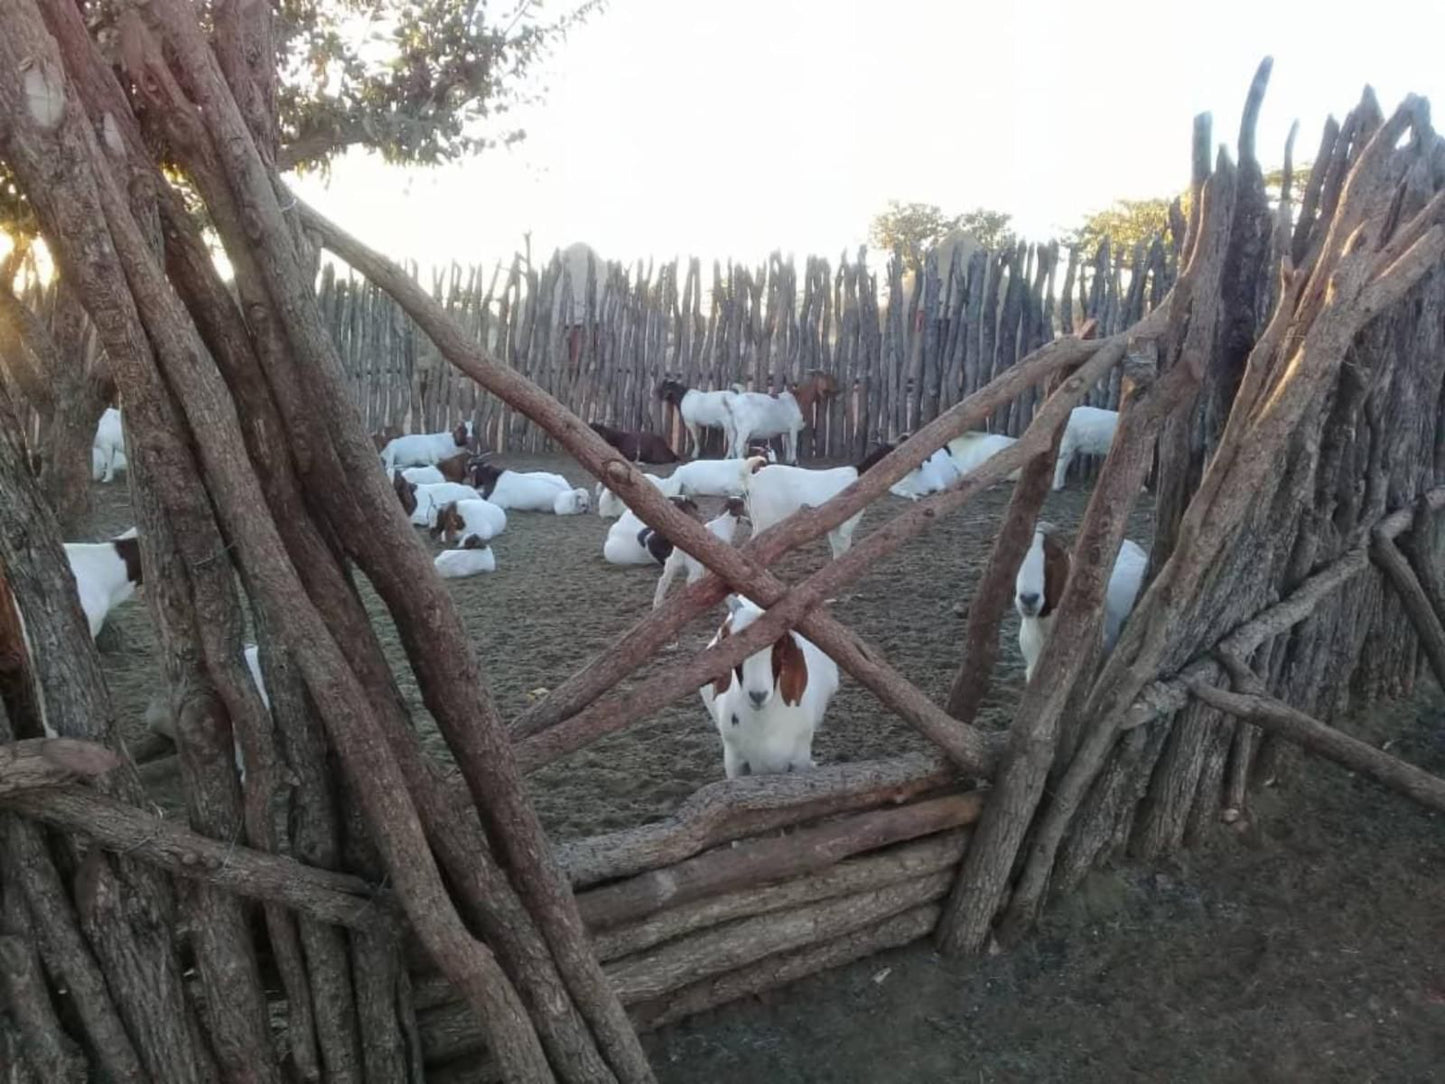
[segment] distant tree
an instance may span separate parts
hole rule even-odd
[[[1065,241],[1072,245],[1080,245],[1091,253],[1106,237],[1116,250],[1122,246],[1126,251],[1142,240],[1147,243],[1154,236],[1167,237],[1169,228],[1169,208],[1172,198],[1154,198],[1138,200],[1118,200],[1110,207],[1089,215],[1081,226],[1065,235]],[[1187,216],[1190,195],[1186,192],[1179,196],[1182,208]]]
[[[981,208],[951,216],[945,215],[938,205],[917,202],[905,204],[895,200],[889,202],[888,209],[875,216],[870,227],[870,238],[878,246],[888,251],[899,250],[910,253],[919,253],[940,242],[949,234],[959,230],[967,232],[986,249],[995,250],[1016,244],[1016,235],[1008,228],[1012,217],[1005,213]]]

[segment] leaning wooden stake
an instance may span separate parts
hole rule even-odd
[[[1227,692],[1202,682],[1191,685],[1191,693],[1206,703],[1279,734],[1308,750],[1368,776],[1432,809],[1445,812],[1445,781],[1325,724],[1263,692],[1263,687],[1243,661],[1221,651],[1220,660],[1242,692]]]

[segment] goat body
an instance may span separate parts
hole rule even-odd
[[[139,543],[133,535],[99,543],[65,543],[64,547],[76,585],[80,603],[93,638],[98,635],[110,610],[129,599],[143,579],[139,553]]]
[[[801,508],[820,506],[842,491],[891,450],[891,446],[882,445],[857,465],[823,469],[810,469],[784,465],[770,465],[760,456],[745,461],[740,476],[744,485],[748,514],[755,535],[792,515]],[[827,533],[830,549],[835,559],[849,550],[853,533],[865,510],[858,512]]]
[[[454,500],[446,503],[438,509],[431,531],[433,537],[440,537],[448,544],[455,540],[459,546],[466,547],[473,538],[479,545],[488,542],[505,529],[507,521],[505,511],[489,501],[481,498]]]
[[[655,591],[653,603],[654,610],[662,605],[671,583],[681,571],[686,570],[686,584],[694,583],[703,576],[706,570],[702,563],[679,548],[674,548],[666,560]],[[705,526],[712,534],[725,544],[732,544],[738,524],[746,517],[745,502],[739,498],[729,498],[722,514],[707,522]]]
[[[672,543],[645,523],[628,508],[609,528],[603,547],[603,558],[609,563],[621,565],[663,565],[673,551]],[[676,507],[694,517],[698,515],[697,505],[689,498],[670,498]]]
[[[889,489],[893,495],[913,500],[944,490],[960,477],[960,473],[947,449],[940,449]]]
[[[730,779],[749,774],[779,774],[812,768],[811,746],[814,735],[839,684],[838,665],[810,641],[789,629],[772,645],[752,655],[717,680],[702,687],[700,695],[719,732],[723,747],[725,775]],[[740,634],[764,612],[749,600],[729,599],[731,611],[708,646],[714,646],[729,635]]]
[[[606,518],[616,518],[628,511],[627,506],[617,494],[598,483],[596,489],[596,505],[599,516]],[[665,496],[677,495],[676,485],[672,478],[663,478],[644,472],[642,476],[650,482]]]
[[[701,447],[700,429],[705,427],[722,429],[724,437],[724,448],[730,450],[734,442],[731,414],[727,406],[737,392],[733,390],[703,391],[688,388],[676,380],[663,381],[658,390],[659,397],[677,407],[692,443],[692,454],[698,457]]]
[[[389,474],[399,467],[434,465],[457,454],[457,448],[468,448],[473,438],[473,424],[468,420],[450,431],[424,434],[412,434],[396,437],[387,444],[381,453],[382,462]]]
[[[474,461],[471,466],[471,481],[481,496],[503,509],[521,511],[556,512],[559,495],[572,492],[572,486],[563,476],[549,472],[520,472],[495,466],[489,463]]]
[[[92,447],[92,481],[111,481],[115,473],[127,471],[128,465],[124,451],[119,449],[108,455],[97,446]]]
[[[440,509],[447,504],[454,502],[477,500],[482,497],[473,487],[459,483],[443,482],[417,485],[413,487],[415,504],[410,513],[411,522],[418,526],[432,526],[436,522]]]
[[[726,402],[732,420],[732,438],[730,454],[731,458],[741,458],[750,440],[757,438],[768,439],[778,435],[784,438],[784,459],[787,463],[797,464],[797,438],[804,425],[803,415],[796,398],[787,390],[776,396],[757,392],[738,393]]]
[[[677,462],[679,458],[663,437],[652,433],[620,430],[598,423],[592,423],[590,427],[605,441],[630,462],[637,463],[662,464]]]
[[[712,460],[695,460],[677,467],[669,477],[673,492],[679,495],[696,496],[739,497],[743,495],[742,469],[747,460],[739,458]],[[764,453],[770,462],[774,460],[770,448]]]
[[[1017,442],[1017,438],[1004,435],[973,431],[968,431],[950,441],[946,447],[954,466],[961,475],[967,475],[988,459]],[[1017,482],[1020,472],[1016,470],[1006,477],[1008,481]]]
[[[1052,489],[1057,492],[1064,488],[1067,472],[1075,457],[1080,454],[1095,455],[1108,455],[1117,429],[1119,416],[1117,411],[1087,406],[1080,406],[1073,409],[1062,438],[1056,463]]]
[[[107,483],[112,482],[115,471],[125,467],[123,426],[121,412],[115,407],[106,408],[99,421],[93,441],[93,472],[99,467],[98,480]]]
[[[495,557],[490,547],[485,545],[478,547],[467,547],[445,550],[438,554],[433,562],[439,576],[443,578],[462,578],[495,571],[496,565]]]
[[[419,485],[424,484],[440,484],[448,480],[436,466],[418,466],[405,468],[401,472],[402,476],[408,481]]]
[[[1047,525],[1041,525],[1016,577],[1015,607],[1021,619],[1019,641],[1026,668],[1026,681],[1030,680],[1052,628],[1055,610],[1063,596],[1071,566],[1069,551]],[[1148,563],[1148,553],[1134,541],[1125,539],[1116,558],[1106,590],[1104,621],[1101,632],[1105,651],[1111,651],[1139,593]]]

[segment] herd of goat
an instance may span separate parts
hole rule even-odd
[[[593,510],[610,523],[601,554],[610,565],[661,567],[652,606],[661,607],[671,583],[681,574],[689,584],[704,576],[705,567],[642,521],[619,497],[599,484],[593,492],[574,486],[559,473],[511,470],[478,451],[473,422],[465,421],[452,430],[417,435],[388,430],[373,436],[381,464],[410,520],[447,545],[434,559],[438,574],[451,579],[496,571],[491,541],[505,530],[509,511],[577,515]],[[694,451],[700,451],[703,428],[722,429],[725,458],[683,461],[662,437],[594,424],[592,428],[632,463],[678,464],[667,476],[643,474],[675,507],[702,521],[699,498],[722,498],[722,510],[705,525],[716,538],[731,545],[744,521],[756,535],[804,508],[818,507],[842,491],[893,449],[884,443],[854,465],[807,469],[796,465],[798,440],[815,403],[832,393],[831,379],[815,373],[807,385],[775,395],[734,390],[700,391],[666,380],[658,396],[677,408]],[[840,682],[837,664],[810,641],[792,630],[700,690],[703,703],[722,740],[726,777],[798,771],[812,766],[812,739]],[[1015,579],[1015,608],[1020,618],[1019,645],[1031,680],[1069,576],[1070,552],[1057,531],[1041,522]],[[135,529],[108,542],[65,544],[81,603],[94,637],[110,610],[130,597],[143,578]],[[951,441],[890,489],[894,495],[913,500],[944,489],[1014,442],[1009,436],[971,431]],[[1075,456],[1107,454],[1117,426],[1116,412],[1079,406],[1070,417],[1060,448],[1053,489],[1061,490]],[[1140,590],[1149,557],[1142,548],[1126,539],[1116,561],[1106,594],[1103,647],[1110,650]],[[92,457],[96,481],[109,481],[126,467],[120,413],[111,408],[98,425]],[[711,643],[741,632],[763,612],[749,599],[730,595],[727,614]],[[848,551],[862,510],[827,534],[833,558]],[[153,729],[173,735],[169,709],[158,696],[146,716]],[[258,649],[250,644],[245,658],[262,697],[265,693]],[[768,442],[779,437],[785,462],[778,462]]]

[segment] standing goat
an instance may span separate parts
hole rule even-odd
[[[1041,522],[1016,577],[1015,607],[1021,619],[1019,643],[1026,667],[1026,681],[1031,679],[1038,659],[1051,631],[1056,607],[1062,599],[1071,569],[1071,555],[1052,525]],[[1112,650],[1124,622],[1136,601],[1148,563],[1148,553],[1131,540],[1124,539],[1106,589],[1104,626],[1102,632],[1105,652]]]
[[[811,751],[813,737],[840,682],[837,664],[813,643],[790,629],[769,647],[759,651],[699,691],[722,740],[726,778],[752,774],[777,774],[805,770],[813,766]],[[729,596],[730,613],[708,646],[714,646],[731,635],[741,633],[764,614],[752,601]]]
[[[671,583],[679,573],[686,569],[686,584],[692,584],[702,577],[706,570],[702,563],[679,548],[674,548],[666,560],[654,595],[653,608],[658,609],[662,605]],[[745,503],[741,498],[734,497],[727,500],[722,514],[707,522],[705,526],[713,535],[726,544],[732,544],[738,524],[747,517]]]
[[[620,430],[600,423],[591,423],[591,429],[631,463],[665,464],[677,462],[679,458],[663,437],[652,433]]]
[[[99,420],[93,442],[93,473],[99,468],[98,480],[107,483],[113,482],[114,472],[125,468],[123,423],[121,413],[117,408],[108,407]]]
[[[76,585],[80,603],[93,638],[98,635],[110,610],[129,599],[143,580],[138,540],[133,529],[124,535],[102,543],[65,543],[64,548]]]
[[[790,464],[797,464],[797,438],[804,425],[804,418],[798,402],[791,391],[785,390],[777,396],[758,392],[740,392],[725,402],[731,418],[732,434],[730,457],[741,458],[750,441],[781,436],[784,442],[783,459]]]
[[[382,462],[388,473],[399,467],[434,465],[457,454],[458,449],[469,449],[474,439],[474,425],[469,419],[450,431],[425,434],[413,434],[396,437],[387,444],[381,453]]]
[[[734,443],[731,416],[727,403],[737,394],[734,390],[702,391],[691,389],[677,380],[664,380],[657,390],[658,397],[677,408],[691,440],[693,458],[700,458],[702,448],[700,430],[705,427],[722,429],[724,438],[724,455],[728,454]]]
[[[680,495],[697,496],[737,497],[742,495],[741,467],[747,460],[738,459],[696,460],[678,466],[667,479],[673,493]],[[768,445],[756,445],[749,449],[749,455],[761,455],[770,463],[776,462],[776,456]]]
[[[1072,409],[1061,443],[1056,463],[1052,489],[1057,492],[1064,489],[1068,470],[1075,457],[1080,454],[1106,456],[1111,448],[1118,425],[1119,415],[1117,411],[1087,406],[1079,406]]]
[[[755,535],[792,515],[801,508],[820,506],[846,488],[894,449],[891,445],[882,444],[856,465],[817,470],[784,465],[770,465],[761,456],[745,460],[741,473],[750,521]],[[835,559],[849,550],[853,533],[865,510],[861,510],[827,533],[830,549]]]

